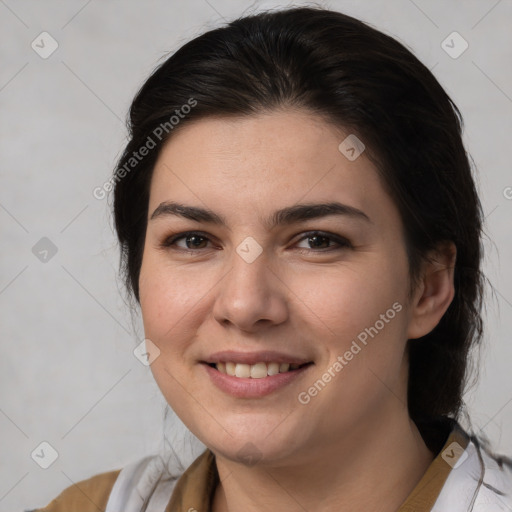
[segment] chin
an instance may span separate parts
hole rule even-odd
[[[272,431],[267,422],[267,427],[264,432],[260,429],[255,429],[253,424],[250,432],[243,433],[238,431],[236,435],[230,435],[224,431],[223,435],[217,438],[212,438],[211,433],[200,440],[213,451],[216,455],[247,466],[263,465],[268,466],[274,466],[284,464],[286,460],[293,459],[300,448],[301,442],[297,437],[296,433],[280,431],[281,432]],[[289,439],[295,439],[292,444]]]

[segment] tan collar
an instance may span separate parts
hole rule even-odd
[[[210,512],[212,499],[219,480],[214,453],[207,449],[191,464],[177,482],[170,501],[165,512]]]
[[[469,438],[457,425],[450,434],[445,444],[439,453],[429,466],[426,472],[397,512],[430,512],[440,493],[452,468],[456,463],[463,450],[465,450],[469,442]]]

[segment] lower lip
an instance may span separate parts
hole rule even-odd
[[[266,396],[277,390],[282,388],[302,375],[312,365],[309,364],[295,370],[277,374],[258,379],[234,377],[223,373],[205,363],[203,364],[213,383],[222,391],[232,396],[242,398],[254,398]]]

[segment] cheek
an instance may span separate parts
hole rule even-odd
[[[332,272],[322,277],[320,273],[295,284],[301,287],[297,294],[307,306],[301,309],[308,315],[313,337],[318,340],[324,354],[318,370],[318,377],[329,371],[336,376],[329,385],[329,389],[316,403],[319,408],[328,403],[342,415],[344,405],[350,404],[355,414],[363,414],[367,406],[376,406],[391,389],[401,385],[403,358],[406,342],[406,316],[407,266],[401,266],[398,255],[396,263],[380,258],[371,264],[355,268],[344,268],[337,272]],[[360,397],[367,397],[362,402]]]
[[[315,378],[303,390],[311,396],[316,396],[317,379],[328,379],[329,384],[310,402],[319,415],[327,408],[335,415],[345,418],[347,407],[352,411],[351,419],[360,417],[387,399],[391,388],[397,396],[401,396],[403,358],[406,341],[406,280],[403,272],[382,265],[366,267],[360,271],[349,270],[327,275],[322,278],[302,280],[297,295],[305,303],[301,310],[307,315],[311,338],[317,339],[323,353]]]
[[[397,302],[405,309],[405,303],[407,287],[407,279],[405,268],[387,263],[380,257],[371,263],[349,268],[331,269],[330,271],[322,270],[295,278],[289,285],[303,305],[304,314],[331,338],[345,341],[350,340],[366,328],[371,326]],[[398,318],[393,308],[387,316]]]
[[[182,272],[179,268],[171,267],[158,256],[149,256],[142,264],[139,284],[140,292],[140,302],[146,337],[153,339],[159,346],[163,345],[161,349],[166,350],[172,346],[168,341],[176,336],[195,316],[195,310],[200,307],[201,301],[211,286],[208,279],[208,275],[199,273],[193,274]]]
[[[191,385],[184,363],[187,358],[191,340],[197,330],[191,325],[196,324],[198,303],[205,294],[205,282],[170,267],[159,255],[147,254],[141,268],[139,284],[140,294],[140,303],[145,337],[151,340],[161,352],[150,366],[154,379],[166,400],[182,419],[187,418],[186,407],[190,405],[183,390]]]

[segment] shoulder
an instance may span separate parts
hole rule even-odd
[[[164,510],[169,500],[176,482],[184,470],[176,461],[166,461],[159,455],[150,455],[135,461],[118,470],[102,473],[77,483],[67,488],[44,508],[25,512],[96,512],[119,511],[127,509],[134,510],[141,510],[149,499],[149,505],[156,505],[155,510],[160,509]]]
[[[489,509],[485,506],[492,504],[496,507],[492,510],[511,510],[512,506],[512,461],[509,457],[498,456],[484,449],[480,450],[483,468],[480,491],[475,502],[475,511],[484,511]]]
[[[105,511],[110,494],[113,487],[121,470],[116,470],[99,474],[85,480],[76,483],[67,488],[45,507],[33,512],[92,512]]]
[[[472,436],[468,445],[451,471],[439,497],[434,506],[433,512],[444,512],[448,510],[452,512],[489,512],[508,511],[512,510],[512,463],[511,459],[493,454],[486,446],[482,445],[476,437]]]

